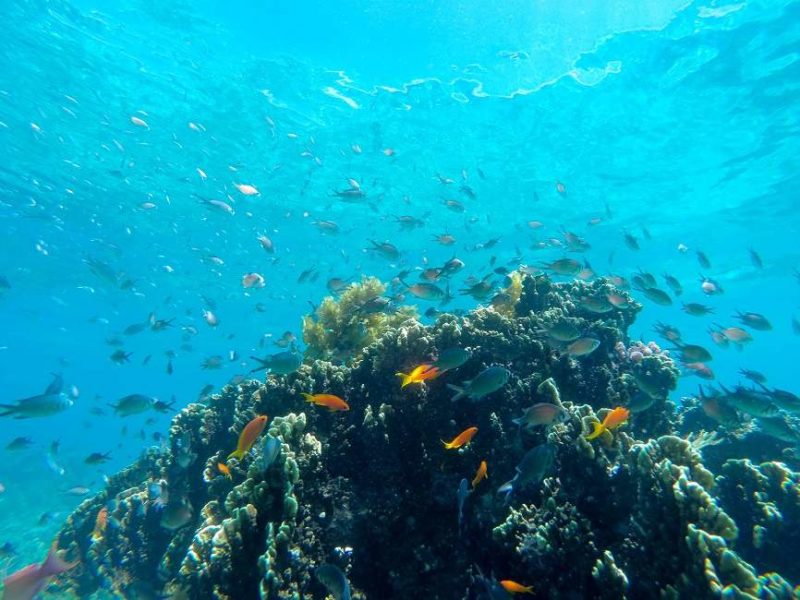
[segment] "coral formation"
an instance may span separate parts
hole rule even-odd
[[[415,307],[403,306],[393,310],[383,296],[387,287],[375,277],[363,277],[360,283],[351,283],[341,294],[338,299],[330,296],[324,298],[319,307],[303,318],[303,339],[307,346],[306,356],[313,359],[348,361],[359,355],[362,350],[390,329],[398,327],[418,316]]]
[[[783,465],[728,462],[718,480],[704,463],[699,449],[716,450],[706,435],[688,440],[675,434],[676,413],[666,397],[678,374],[669,357],[654,346],[632,342],[625,337],[639,307],[632,301],[608,311],[587,310],[585,298],[621,293],[607,282],[555,284],[545,277],[522,275],[513,313],[493,307],[475,309],[464,317],[444,313],[429,327],[407,317],[384,315],[368,334],[358,307],[385,290],[371,279],[306,322],[312,355],[333,357],[344,335],[351,360],[347,366],[317,359],[289,375],[228,385],[206,405],[192,404],[173,419],[168,449],[150,451],[129,469],[110,479],[107,489],[80,505],[62,530],[58,545],[81,557],[88,568],[63,576],[63,590],[82,596],[102,588],[130,594],[134,582],[151,581],[152,592],[192,598],[325,598],[328,589],[314,574],[323,563],[343,571],[356,598],[473,597],[498,587],[493,577],[533,584],[540,597],[644,598],[791,597],[789,578],[798,576],[777,547],[798,542],[794,532],[783,529],[778,513],[798,517],[797,475]],[[470,351],[467,363],[423,384],[402,389],[395,375],[456,346]],[[447,384],[460,385],[493,365],[501,365],[512,374],[503,386],[480,399],[451,402]],[[614,407],[632,403],[645,375],[652,378],[649,405],[631,413],[629,422],[590,441],[586,434]],[[247,455],[229,462],[230,480],[215,467],[235,447],[238,433],[255,415],[272,415],[263,439]],[[564,322],[601,343],[591,355],[572,357],[553,332]],[[512,421],[537,402],[557,405],[560,417],[547,424],[522,428]],[[304,403],[301,393],[322,391],[344,397],[352,409],[334,413]],[[97,510],[111,502],[114,522],[99,541],[88,542]],[[548,448],[540,476],[523,478],[519,471],[541,445]],[[469,427],[479,430],[470,443],[457,450],[444,450],[441,441]],[[483,460],[490,476],[469,489],[459,482],[472,479]],[[508,495],[497,493],[497,485],[512,478],[525,483]]]

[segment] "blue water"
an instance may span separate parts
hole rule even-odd
[[[597,274],[633,275],[638,269],[677,276],[686,291],[667,308],[633,294],[646,305],[630,336],[655,341],[654,322],[678,326],[685,340],[713,349],[716,380],[734,385],[741,367],[764,371],[772,386],[798,391],[794,366],[800,345],[790,320],[800,317],[798,302],[800,149],[800,2],[599,2],[581,9],[571,3],[510,1],[500,8],[469,0],[438,2],[339,1],[326,3],[261,2],[193,3],[5,0],[0,8],[4,33],[0,42],[0,272],[12,286],[0,292],[0,386],[3,403],[42,392],[56,371],[81,392],[74,407],[58,416],[28,421],[0,420],[0,444],[27,435],[34,445],[0,460],[0,541],[15,544],[19,556],[0,562],[7,570],[39,557],[79,498],[63,492],[75,484],[100,490],[104,475],[120,470],[168,429],[169,415],[114,416],[106,404],[136,392],[187,405],[206,383],[218,387],[255,366],[246,359],[278,350],[272,343],[287,329],[301,337],[300,318],[326,295],[326,280],[373,275],[387,281],[399,272],[460,257],[467,266],[453,281],[454,290],[518,256],[528,265],[563,257],[563,248],[532,249],[534,243],[562,237],[562,229],[584,236],[592,248],[576,258],[588,260]],[[763,312],[775,326],[741,351],[715,349],[706,331],[715,321],[728,327],[736,310]],[[120,332],[150,315],[175,321],[170,329],[127,336]],[[126,290],[91,273],[85,259],[101,261],[134,286]],[[368,194],[366,204],[343,203],[330,194],[345,187],[353,177]],[[370,240],[391,240],[403,253],[394,263],[364,251]],[[681,300],[713,305],[714,317],[693,318],[680,311]],[[131,362],[117,366],[109,359],[113,337],[122,339]],[[699,287],[701,273],[720,282],[726,294],[707,298]],[[426,223],[414,231],[401,231],[395,216],[412,214]],[[241,278],[256,271],[267,279],[264,289],[242,289]],[[671,399],[695,392],[700,380],[687,374]],[[45,464],[52,441],[59,440],[60,475]],[[342,228],[338,236],[322,235],[312,223],[332,219]],[[110,452],[113,460],[98,467],[83,463],[90,452]],[[208,209],[199,198],[225,200],[235,214]],[[458,238],[454,247],[439,246],[431,236],[447,232]],[[211,300],[220,325],[212,329],[202,318]],[[459,295],[447,309],[472,308],[477,302]],[[221,355],[220,370],[202,370],[205,358]],[[261,195],[243,196],[233,184],[255,185]],[[444,199],[463,201],[465,213],[448,211]],[[639,252],[624,245],[625,230],[639,239]],[[276,251],[268,255],[256,238],[269,235]],[[300,273],[314,267],[319,278],[298,284]],[[705,251],[713,265],[703,270],[694,254]],[[491,250],[473,248],[497,236],[501,241]],[[763,270],[750,261],[751,247],[763,257]],[[474,200],[457,190],[463,184],[475,189]],[[38,525],[45,512],[56,513],[48,524]],[[174,373],[166,373],[170,350]]]

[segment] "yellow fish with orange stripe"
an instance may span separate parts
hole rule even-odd
[[[479,429],[476,427],[470,427],[460,433],[450,442],[441,441],[446,449],[457,449],[469,444],[472,439]]]
[[[501,580],[499,583],[506,591],[512,594],[518,594],[522,593],[527,594],[533,594],[533,588],[530,586],[525,586],[514,581],[510,580]]]
[[[257,439],[263,431],[266,425],[268,417],[265,415],[260,415],[251,420],[243,429],[239,437],[236,449],[228,455],[228,459],[234,457],[240,460],[252,447]]]
[[[414,368],[409,374],[398,372],[395,376],[402,377],[401,388],[403,388],[412,383],[421,383],[427,380],[435,379],[440,373],[438,368],[429,363],[424,363]]]
[[[478,468],[475,476],[472,481],[472,487],[474,490],[478,483],[487,478],[488,478],[487,463],[484,459],[480,464]]]
[[[331,412],[340,411],[348,411],[350,407],[344,399],[332,394],[316,394],[302,393],[307,402],[312,403],[318,406],[322,406],[328,408]]]
[[[617,407],[607,413],[602,423],[594,423],[593,426],[594,429],[592,433],[586,436],[586,440],[592,440],[597,438],[605,431],[609,431],[617,428],[626,422],[627,422],[630,412],[627,408],[621,407]]]

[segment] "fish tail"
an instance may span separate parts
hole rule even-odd
[[[507,506],[514,490],[513,484],[514,485],[516,478],[515,478],[498,487],[497,494],[505,494],[504,502]]]
[[[454,444],[446,442],[444,440],[440,440],[446,449],[452,449]]]
[[[237,460],[241,460],[242,456],[244,455],[244,451],[237,448],[237,449],[230,453],[227,458],[226,461],[231,459],[232,458],[236,458]]]
[[[305,398],[306,402],[313,403],[314,403],[313,395],[308,393],[301,393],[301,395]]]
[[[451,384],[447,384],[447,387],[452,390],[458,392],[450,400],[454,402],[462,398],[465,394],[464,389],[458,386]]]
[[[4,404],[0,404],[0,408],[4,412],[0,412],[0,416],[9,416],[13,415],[16,411],[16,407],[14,405]]]
[[[604,425],[598,422],[599,423],[593,423],[594,430],[585,438],[588,440],[593,440],[600,436],[606,429]]]

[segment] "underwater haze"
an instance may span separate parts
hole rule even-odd
[[[0,48],[0,390],[0,567],[6,598],[325,598],[686,597],[792,598],[800,594],[800,534],[800,392],[795,365],[800,345],[800,0],[549,1],[210,1],[3,0]]]

